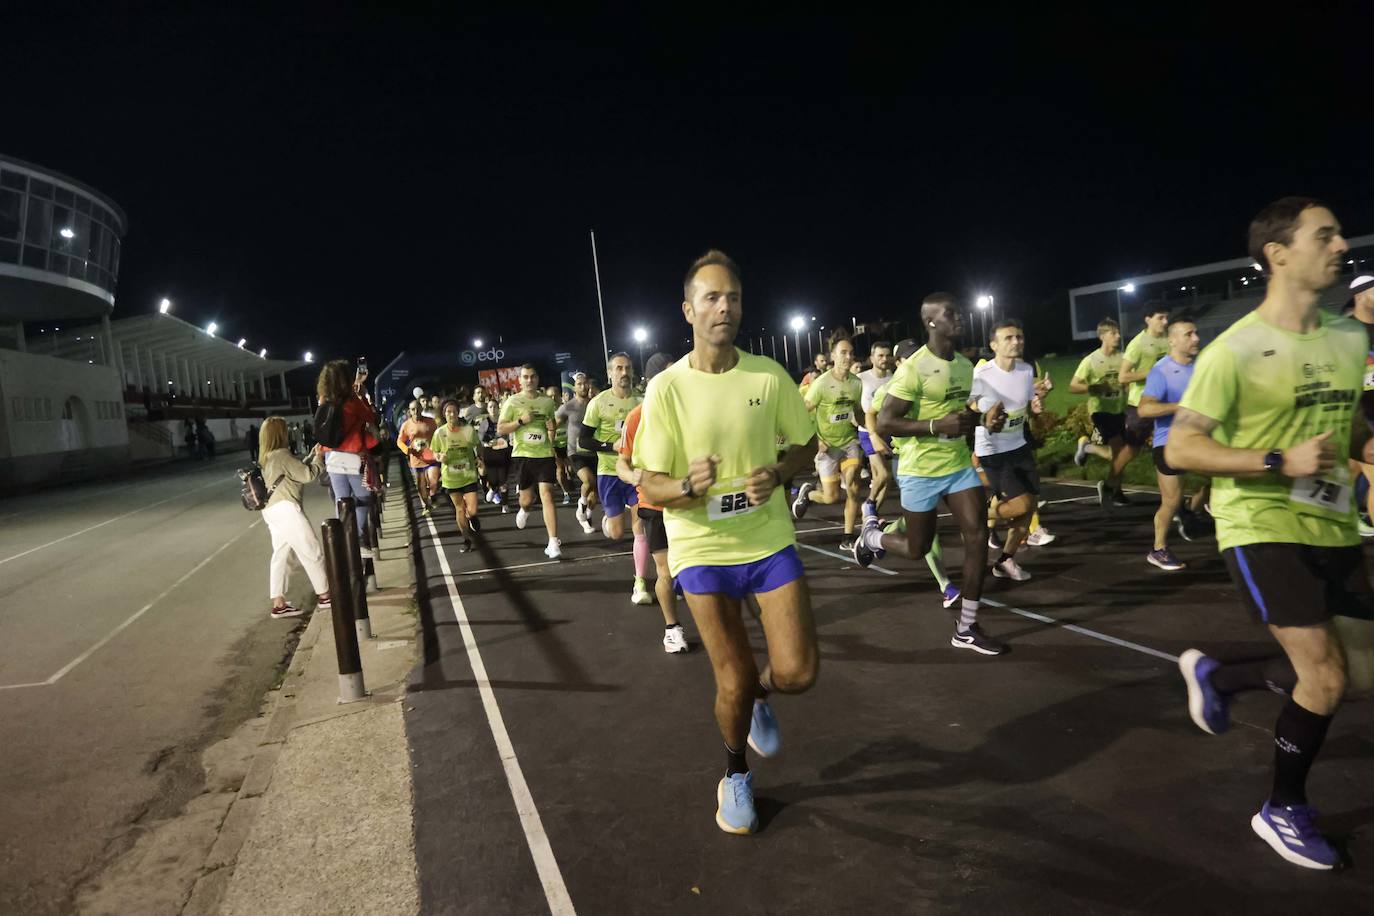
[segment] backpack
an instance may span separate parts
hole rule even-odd
[[[285,474],[280,475],[269,490],[262,475],[262,470],[259,465],[255,464],[248,468],[240,469],[237,473],[242,483],[241,492],[241,500],[244,508],[250,511],[262,511],[267,505],[275,489],[284,478]]]
[[[326,401],[318,407],[314,415],[313,422],[316,440],[320,445],[330,448],[337,448],[342,442],[344,438],[344,412],[342,404]]]

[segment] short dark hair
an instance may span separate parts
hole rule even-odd
[[[871,342],[869,352],[871,357],[873,351],[880,348],[884,348],[890,350],[894,349],[892,343],[886,340],[879,340]]]
[[[841,342],[846,341],[851,341],[851,335],[849,330],[841,326],[834,329],[828,337],[827,344],[827,352],[833,351],[835,347]]]
[[[630,361],[633,366],[633,360],[626,351],[618,351],[611,354],[607,359],[607,366],[609,367],[610,363],[618,358],[623,357]]]
[[[519,368],[522,372],[527,369],[534,373],[537,377],[539,374],[537,369],[532,363],[526,362],[528,363],[521,364]]]
[[[989,333],[989,341],[995,340],[997,336],[998,331],[1004,328],[1014,328],[1024,333],[1024,327],[1021,321],[1015,318],[1005,317],[995,321]]]
[[[931,306],[943,306],[956,304],[957,299],[952,293],[940,291],[930,293],[922,300],[922,307]]]
[[[714,265],[721,266],[728,270],[737,282],[741,282],[741,276],[737,264],[724,252],[717,249],[711,249],[691,263],[687,271],[684,281],[684,300],[690,301],[692,297],[692,286],[696,275],[703,268]]]
[[[1158,314],[1170,314],[1172,311],[1168,305],[1158,301],[1156,302],[1147,304],[1141,317],[1148,318]]]
[[[1096,331],[1099,336],[1106,330],[1115,330],[1119,333],[1120,327],[1117,321],[1108,317],[1100,320],[1096,327]]]
[[[1328,207],[1325,203],[1314,198],[1299,196],[1288,196],[1268,204],[1257,213],[1250,223],[1248,237],[1248,250],[1250,255],[1266,274],[1270,273],[1271,267],[1264,253],[1265,246],[1272,242],[1286,246],[1292,244],[1293,234],[1303,211],[1313,207]]]

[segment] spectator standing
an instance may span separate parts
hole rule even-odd
[[[332,360],[323,367],[317,380],[317,397],[320,404],[331,403],[342,412],[341,440],[336,448],[320,447],[325,455],[325,469],[328,473],[332,492],[336,500],[351,496],[355,501],[356,517],[363,558],[372,558],[372,548],[368,541],[366,519],[371,507],[372,494],[363,481],[363,456],[378,443],[373,411],[359,395],[365,376],[357,375],[350,385],[347,374],[350,364],[344,360]]]
[[[272,603],[269,613],[274,619],[300,616],[304,612],[286,599],[289,582],[290,556],[294,554],[309,578],[317,596],[317,608],[328,610],[331,604],[321,545],[310,522],[303,512],[302,485],[314,481],[320,472],[315,451],[303,463],[291,454],[287,444],[287,427],[283,417],[275,416],[265,420],[260,433],[259,446],[253,450],[261,453],[263,479],[271,489],[271,495],[263,512],[263,520],[267,523],[273,547],[269,573],[269,591]]]

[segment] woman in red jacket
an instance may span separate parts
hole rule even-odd
[[[336,359],[325,364],[317,380],[317,394],[320,404],[328,402],[343,406],[342,440],[336,448],[320,447],[325,454],[325,465],[335,500],[351,496],[355,502],[361,552],[364,558],[372,557],[371,545],[367,544],[366,521],[373,497],[363,480],[363,456],[378,443],[373,410],[361,396],[364,376],[356,376],[351,384],[348,379],[349,362]]]

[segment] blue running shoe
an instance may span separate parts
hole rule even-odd
[[[867,567],[873,562],[885,556],[885,550],[882,546],[882,538],[883,534],[881,522],[877,516],[876,505],[870,500],[865,500],[862,506],[862,523],[861,528],[851,545],[851,551],[856,563],[862,567]]]
[[[752,773],[739,773],[723,777],[718,785],[718,809],[716,815],[716,823],[725,832],[738,835],[745,835],[755,832],[758,826],[758,819],[755,810],[752,789]]]
[[[944,609],[951,609],[961,597],[961,590],[951,582],[944,587],[942,600]]]
[[[1209,734],[1217,735],[1229,730],[1229,698],[1216,690],[1211,683],[1211,675],[1219,666],[1218,662],[1195,649],[1188,649],[1179,657],[1179,666],[1187,687],[1189,714],[1198,727]]]
[[[771,757],[776,755],[780,749],[781,744],[780,731],[776,720],[767,701],[759,699],[754,701],[750,730],[747,742],[750,748],[763,757]]]
[[[1260,811],[1252,817],[1251,826],[1255,833],[1263,839],[1284,859],[1294,864],[1311,869],[1330,870],[1340,863],[1340,855],[1319,831],[1315,823],[1317,812],[1309,805],[1274,806],[1267,801]]]

